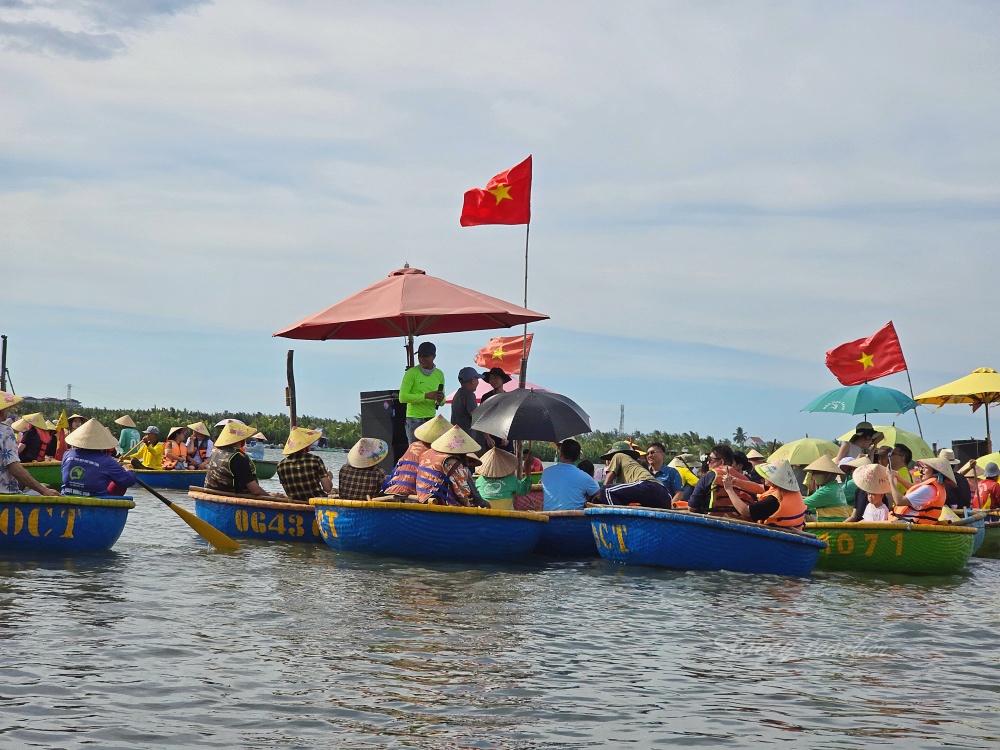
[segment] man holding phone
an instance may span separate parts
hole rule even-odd
[[[399,401],[406,404],[406,433],[409,444],[415,440],[413,431],[422,424],[436,416],[437,408],[444,404],[445,400],[443,372],[435,367],[436,346],[432,343],[424,341],[420,344],[417,351],[418,366],[408,368],[404,374],[400,388]]]

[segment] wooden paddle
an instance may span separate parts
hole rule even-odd
[[[137,484],[143,488],[168,506],[197,533],[203,538],[219,550],[230,551],[239,549],[241,545],[205,521],[169,500],[140,479],[136,478]]]

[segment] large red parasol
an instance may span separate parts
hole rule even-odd
[[[290,338],[312,340],[345,339],[357,340],[403,336],[408,338],[408,364],[413,365],[413,337],[452,332],[505,328],[546,319],[547,316],[426,274],[423,270],[405,266],[348,298],[272,335]]]

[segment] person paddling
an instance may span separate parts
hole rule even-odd
[[[137,483],[135,475],[126,469],[111,455],[119,446],[118,440],[96,419],[90,419],[67,436],[66,441],[69,447],[62,460],[62,489],[64,494],[89,496],[124,495],[127,488]]]

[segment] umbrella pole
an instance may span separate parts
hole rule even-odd
[[[920,424],[918,412],[916,406],[913,410],[914,414],[918,427],[918,432],[923,440],[922,428]],[[909,369],[907,367],[906,371],[911,397],[914,401],[914,393],[912,385],[912,381],[910,377]]]
[[[288,384],[286,388],[286,405],[288,406],[290,414],[290,429],[294,429],[297,425],[296,404],[296,399],[293,366],[293,350],[288,350],[286,362],[286,372]]]
[[[987,452],[991,454],[992,449],[990,433],[989,412],[989,403],[985,403],[986,425],[986,432]]]
[[[407,355],[407,368],[412,368],[415,364],[414,359],[414,355],[413,338],[412,334],[408,334],[407,341],[405,347]]]

